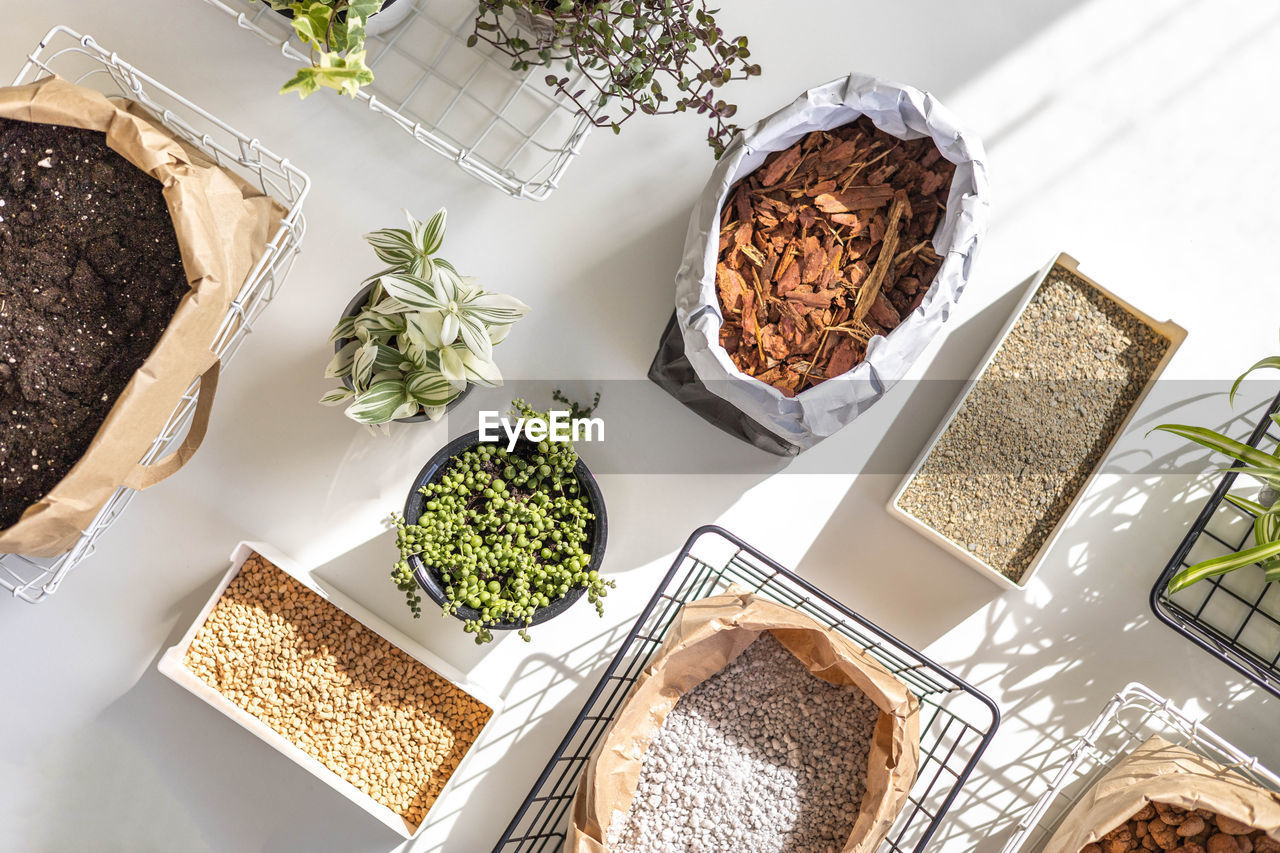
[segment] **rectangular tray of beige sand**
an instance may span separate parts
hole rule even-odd
[[[188,669],[184,662],[192,642],[247,559],[256,553],[367,629],[427,667],[490,709],[490,717],[433,802],[431,807],[448,798],[455,779],[465,778],[463,772],[471,755],[481,746],[500,709],[500,702],[484,689],[472,683],[461,673],[355,602],[335,591],[323,590],[288,558],[266,544],[242,542],[232,551],[230,568],[199,615],[181,640],[165,652],[158,664],[159,671],[227,716],[308,771],[314,776],[405,839],[414,838],[428,823],[430,810],[414,828],[393,810],[361,790],[258,718],[240,707]]]
[[[1127,427],[1149,392],[1186,336],[1186,331],[1175,323],[1157,321],[1129,304],[1081,273],[1075,259],[1064,253],[1059,255],[1034,277],[1011,317],[984,358],[981,365],[958,398],[889,502],[888,510],[891,515],[914,529],[987,579],[1004,589],[1023,589],[1044,561],[1059,536],[1069,523],[1075,510],[1103,462]],[[1095,290],[1099,295],[1139,321],[1169,343],[1105,447],[1093,454],[1093,465],[1071,495],[1068,503],[1057,512],[1057,520],[1014,580],[983,555],[985,543],[974,549],[968,547],[974,542],[957,542],[904,506],[904,497],[948,430],[963,411],[984,378],[996,357],[1032,301],[1056,267],[1081,280]]]

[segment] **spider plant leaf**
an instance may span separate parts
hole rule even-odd
[[[1280,540],[1262,545],[1257,545],[1232,554],[1225,555],[1198,563],[1184,569],[1171,579],[1168,585],[1168,593],[1172,595],[1206,578],[1224,574],[1280,556]]]
[[[1280,486],[1280,467],[1271,466],[1249,466],[1234,468],[1226,468],[1218,469],[1223,473],[1235,473],[1249,475],[1261,480],[1274,487]]]
[[[1258,502],[1239,497],[1231,494],[1227,494],[1223,497],[1231,503],[1255,516],[1260,516],[1268,512],[1267,508]]]
[[[1280,369],[1280,355],[1276,356],[1270,356],[1259,361],[1239,376],[1235,381],[1229,393],[1229,401],[1234,405],[1234,400],[1239,387],[1246,378],[1252,373],[1258,370],[1267,368],[1276,369]]]
[[[1169,432],[1253,466],[1264,468],[1276,466],[1280,461],[1277,457],[1203,427],[1171,424],[1158,425],[1154,430]]]

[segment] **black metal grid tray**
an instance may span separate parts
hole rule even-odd
[[[644,668],[661,645],[682,605],[723,591],[732,584],[751,589],[762,596],[795,608],[848,637],[896,674],[921,700],[921,750],[919,771],[905,807],[877,853],[923,851],[992,738],[999,723],[999,709],[987,696],[720,527],[707,526],[697,529],[684,546],[581,711],[495,847],[493,853],[549,853],[560,850],[565,838],[571,802],[583,769]]]
[[[1261,568],[1251,567],[1221,576],[1206,579],[1171,597],[1166,592],[1169,580],[1181,569],[1209,557],[1241,550],[1251,545],[1254,515],[1224,499],[1236,482],[1239,472],[1232,470],[1225,473],[1153,587],[1149,601],[1156,616],[1180,634],[1276,696],[1280,698],[1280,585],[1266,583]],[[1280,444],[1280,432],[1269,416],[1280,411],[1280,394],[1262,416],[1246,443],[1270,451]]]

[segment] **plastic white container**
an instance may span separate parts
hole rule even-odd
[[[1186,337],[1186,330],[1170,321],[1157,321],[1132,306],[1078,270],[1078,261],[1062,252],[1042,269],[1033,279],[1021,300],[976,371],[890,500],[888,510],[891,515],[909,526],[1003,589],[1023,589],[1038,569],[1073,516],[1080,501],[1118,439],[1123,434],[1158,378]],[[1099,456],[1099,461],[1079,488],[1048,536],[1016,583],[983,559],[912,514],[899,504],[902,496],[970,396],[973,389],[986,372],[997,352],[1050,272],[1054,267],[1061,267],[1086,282],[1120,307],[1169,340],[1170,345],[1107,446]]]
[[[442,789],[431,809],[449,797],[455,779],[463,777],[467,765],[501,708],[497,698],[468,680],[464,675],[352,600],[335,591],[322,589],[287,557],[265,544],[242,542],[232,551],[230,568],[197,618],[180,641],[164,653],[157,666],[161,673],[200,698],[293,761],[405,839],[413,838],[428,824],[430,811],[412,831],[401,816],[370,797],[257,718],[232,702],[185,667],[184,658],[195,636],[247,558],[255,552],[369,629],[457,686],[490,708],[493,714]]]

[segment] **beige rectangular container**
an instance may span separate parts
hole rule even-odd
[[[1134,307],[1079,271],[1078,261],[1063,252],[1045,266],[1033,279],[1009,320],[999,334],[970,381],[955,402],[890,500],[888,510],[891,515],[914,529],[999,587],[1006,589],[1023,589],[1036,572],[1075,513],[1081,497],[1085,494],[1114,445],[1124,433],[1158,378],[1186,337],[1186,330],[1170,321],[1157,321]],[[997,352],[1050,272],[1054,267],[1060,267],[1079,277],[1126,311],[1168,339],[1170,345],[1123,421],[1111,443],[1105,448],[1093,470],[1082,484],[1050,533],[1016,583],[985,561],[903,508],[900,503],[903,494],[968,399],[974,387],[983,377]]]

